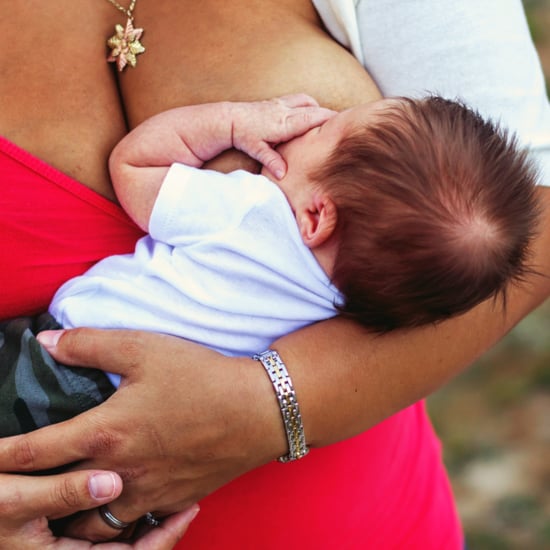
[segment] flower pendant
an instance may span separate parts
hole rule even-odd
[[[115,34],[107,40],[107,46],[112,50],[107,60],[109,62],[115,62],[120,73],[128,65],[135,67],[137,63],[136,56],[146,50],[139,40],[143,33],[143,28],[134,28],[132,20],[128,18],[125,29],[120,23],[115,26]]]

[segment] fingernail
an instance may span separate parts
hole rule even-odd
[[[92,476],[89,481],[89,489],[91,496],[97,499],[102,499],[111,498],[114,496],[116,488],[116,479],[112,473],[100,473]]]
[[[45,348],[50,349],[55,348],[58,342],[64,331],[65,330],[48,330],[39,333],[36,338]]]
[[[279,180],[283,178],[285,174],[285,170],[281,168],[279,168],[274,171],[274,173],[275,177]]]
[[[192,522],[195,518],[200,510],[199,504],[195,504],[192,506],[182,514],[182,519],[188,524]]]

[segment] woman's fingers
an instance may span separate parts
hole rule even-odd
[[[48,476],[31,477],[6,474],[0,474],[0,511],[2,520],[0,524],[0,547],[12,550],[33,550],[39,548],[45,550],[81,550],[93,548],[109,550],[121,550],[133,548],[137,550],[171,550],[184,533],[198,512],[198,506],[194,505],[183,512],[164,518],[159,526],[136,532],[133,543],[112,542],[95,545],[88,541],[69,538],[66,533],[62,538],[54,537],[48,526],[47,519],[55,519],[73,514],[82,510],[90,510],[89,514],[94,515],[101,523],[97,507],[110,502],[121,494],[122,482],[117,474],[111,472],[97,471],[80,471]],[[101,531],[93,540],[107,540],[119,536],[121,531],[108,528]],[[83,538],[80,532],[79,539]]]
[[[199,506],[195,504],[186,510],[163,519],[160,526],[152,528],[150,532],[138,540],[135,546],[135,550],[171,550],[185,533],[190,524],[199,512]]]
[[[177,513],[161,519],[159,526],[151,528],[139,526],[134,534],[139,537],[134,548],[146,550],[153,548],[172,548],[183,535],[191,522],[196,516],[199,511],[199,506],[195,504],[182,512]],[[122,531],[114,529],[106,524],[101,518],[98,510],[90,510],[78,518],[65,529],[64,536],[83,538],[93,541],[101,541],[108,540],[121,535]]]
[[[108,513],[117,520],[131,525],[125,530],[117,529],[104,520],[99,509],[90,510],[79,515],[64,526],[63,532],[66,536],[71,537],[80,538],[93,541],[102,541],[125,535],[128,531],[133,531],[135,524],[143,515],[139,514],[127,509],[123,506],[117,506],[117,502],[113,502],[107,509]]]
[[[251,360],[231,359],[191,342],[172,337],[134,331],[104,331],[79,329],[65,332],[56,345],[50,346],[53,355],[67,363],[92,364],[126,375],[119,390],[104,403],[73,419],[20,436],[0,440],[0,471],[28,471],[75,463],[80,468],[117,471],[124,481],[125,490],[121,496],[109,504],[110,511],[121,521],[132,522],[150,511],[169,514],[188,506],[244,472],[277,456],[285,446],[275,411],[249,417],[249,406],[243,419],[240,404],[226,401],[223,389],[242,380],[238,393],[247,401],[258,396],[258,387],[251,381],[258,381],[261,389],[271,396],[269,382],[259,369],[250,369]],[[106,526],[96,510],[82,515],[78,525],[69,532],[73,536],[107,537],[120,534]],[[252,437],[259,445],[258,451],[243,456],[241,446]],[[163,378],[158,375],[158,364],[163,364]],[[273,438],[277,443],[273,452]]]
[[[95,412],[89,411],[71,420],[42,428],[30,433],[0,439],[0,472],[27,472],[44,470],[67,465],[88,457],[92,448],[99,454],[106,452],[115,445],[112,435],[104,431],[95,423],[90,421]],[[90,437],[83,437],[83,433],[89,433]]]
[[[166,541],[171,542],[172,546],[164,546],[168,549],[173,547],[184,534],[191,523],[200,511],[198,504],[194,505],[182,512],[173,515],[162,521],[160,528],[154,528],[148,536],[141,539],[136,550],[147,550],[155,547],[154,545],[161,542],[159,531],[165,531],[162,542]]]
[[[100,368],[107,364],[110,371],[123,375],[127,374],[135,363],[135,355],[136,347],[140,347],[139,331],[125,331],[79,328],[70,330],[43,331],[37,335],[37,339],[57,361],[64,364],[87,367]]]
[[[42,476],[34,477],[0,474],[0,507],[3,519],[0,531],[12,521],[15,526],[42,517],[54,519],[99,506],[111,501],[119,496],[122,490],[122,481],[116,473],[101,471],[80,471],[51,476]]]

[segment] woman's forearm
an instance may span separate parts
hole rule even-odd
[[[531,276],[523,283],[509,289],[505,312],[501,302],[486,302],[462,316],[437,325],[376,336],[348,321],[336,319],[317,324],[280,339],[272,346],[280,352],[292,377],[299,401],[308,443],[313,446],[321,446],[355,435],[432,392],[468,366],[502,337],[522,318],[541,303],[550,293],[550,189],[540,188],[542,210],[539,236],[534,244],[532,260],[533,267],[539,274]]]

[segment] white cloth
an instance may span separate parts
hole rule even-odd
[[[364,61],[361,43],[356,10],[360,0],[311,0],[314,6],[319,14],[331,36],[349,50],[358,60],[363,65]]]
[[[312,0],[326,26],[364,65],[386,96],[408,96],[417,97],[429,93],[436,93],[451,99],[461,99],[484,115],[515,131],[522,143],[531,149],[541,171],[541,184],[550,186],[550,109],[542,69],[526,22],[521,0],[414,0]]]
[[[285,197],[278,187],[265,177],[238,170],[229,175],[174,164],[166,177],[154,207],[150,222],[150,235],[139,240],[134,254],[112,256],[101,261],[82,276],[72,279],[59,289],[50,307],[50,312],[64,327],[129,328],[172,334],[190,339],[228,355],[250,355],[263,351],[277,338],[306,325],[336,315],[334,304],[339,298],[338,292],[301,239],[295,219]],[[116,386],[118,377],[111,377]]]

